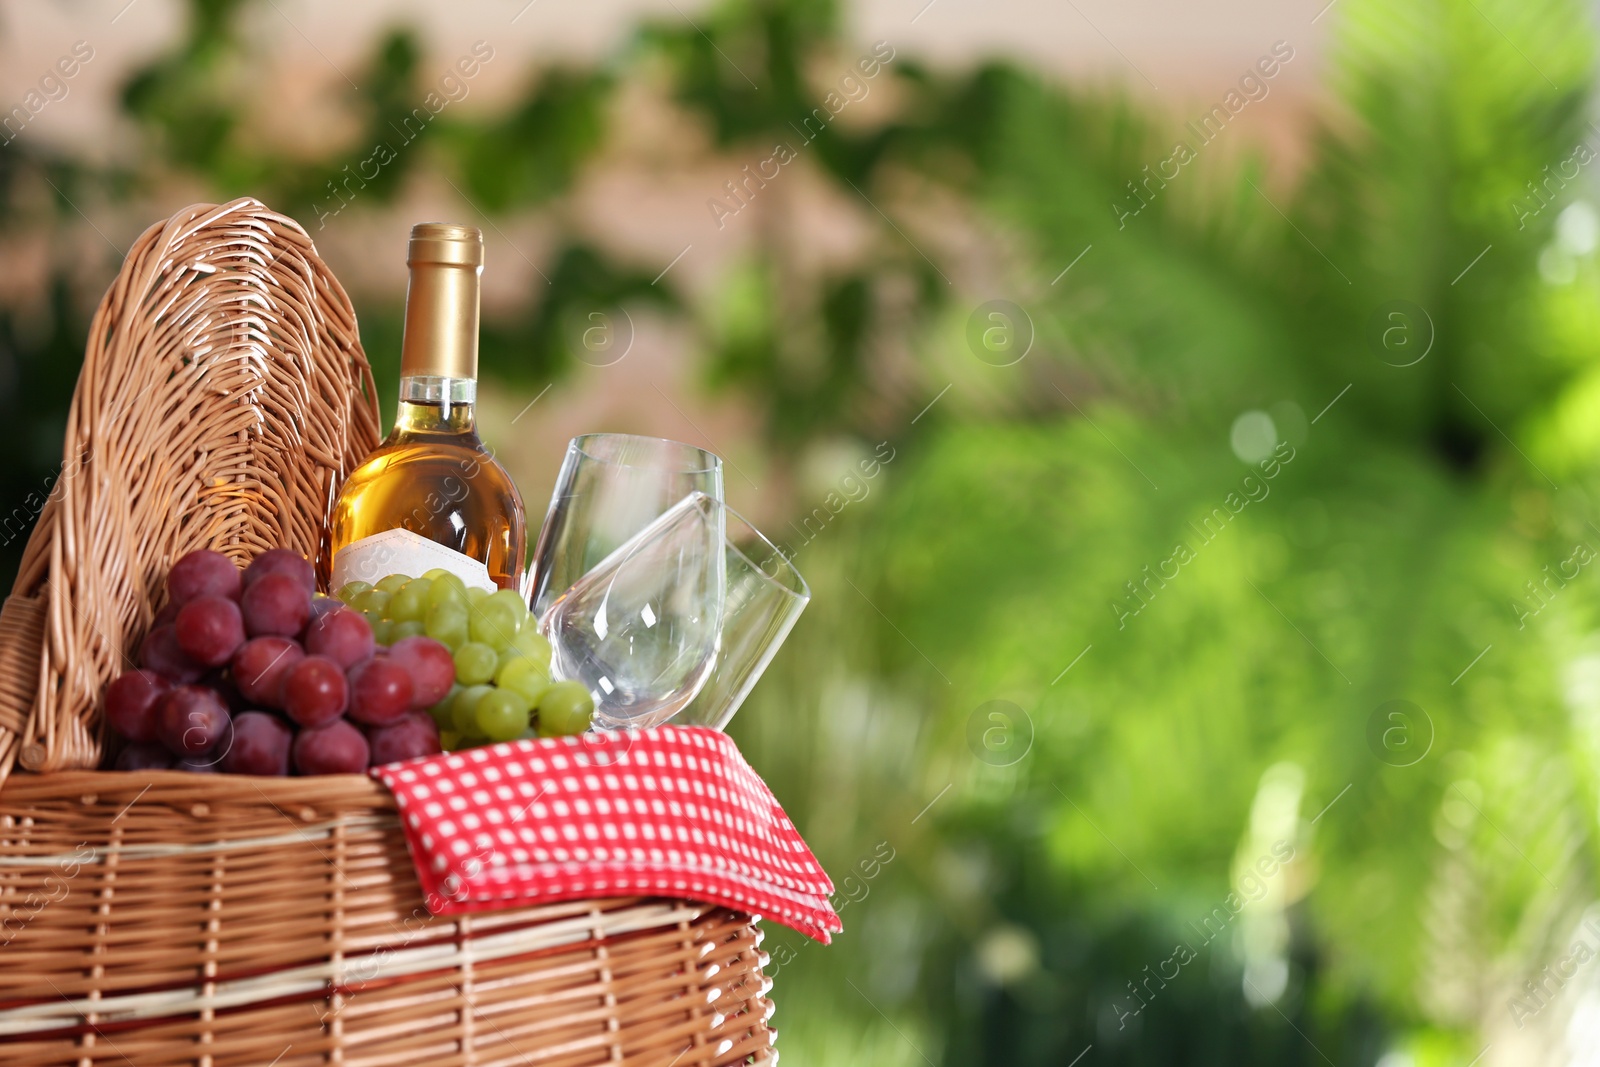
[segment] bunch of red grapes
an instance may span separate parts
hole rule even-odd
[[[261,554],[242,572],[226,555],[204,550],[191,552],[174,563],[167,580],[169,599],[139,651],[140,668],[119,676],[105,692],[108,723],[126,742],[115,764],[120,770],[167,768],[273,776],[363,772],[370,766],[441,752],[438,728],[426,710],[448,696],[456,679],[452,653],[443,643],[425,636],[406,636],[388,647],[378,646],[368,619],[335,599],[317,594],[312,564],[292,550],[274,549]]]

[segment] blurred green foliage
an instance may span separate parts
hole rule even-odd
[[[846,933],[828,950],[773,928],[782,1047],[801,1063],[1002,1064],[1089,1064],[1369,1064],[1398,1051],[1421,1067],[1466,1063],[1507,1027],[1556,1051],[1578,992],[1519,1020],[1520,984],[1563,954],[1596,887],[1600,681],[1595,578],[1576,550],[1600,551],[1600,335],[1595,214],[1569,170],[1589,122],[1594,32],[1574,0],[1342,0],[1330,84],[1336,99],[1297,178],[1272,174],[1236,129],[1215,149],[1180,130],[1199,160],[1164,178],[1177,123],[1120,96],[1066,89],[1004,62],[953,75],[898,54],[878,77],[895,102],[864,119],[797,130],[860,56],[835,5],[769,0],[647,23],[605,64],[534,71],[520,100],[487,119],[443,114],[423,151],[403,152],[363,189],[378,209],[422,169],[443,174],[490,218],[538,209],[563,235],[518,317],[485,322],[485,373],[530,387],[566,372],[590,310],[649,304],[684,321],[700,342],[705,385],[749,398],[780,466],[845,440],[894,442],[882,478],[797,549],[816,600],[732,730],[839,882]],[[377,42],[348,102],[363,132],[324,159],[283,159],[245,127],[239,3],[194,2],[185,38],[129,81],[122,100],[145,154],[110,167],[53,156],[22,141],[0,150],[0,223],[9,233],[73,223],[78,201],[121,203],[179,175],[313,219],[352,160],[386,137],[427,89],[417,40],[402,29]],[[658,270],[615,262],[571,226],[562,202],[607,142],[608,106],[632,79],[653,79],[728,157],[762,159],[786,143],[876,230],[865,253],[804,269],[779,182],[762,189],[752,254],[705,300],[650,283]],[[51,472],[87,315],[62,264],[47,307],[0,308],[0,363],[27,453],[0,474],[0,500],[21,501]],[[1003,248],[993,292],[964,292],[955,253],[917,227],[918,212],[953,212]],[[392,376],[399,308],[363,309],[363,335],[380,371]],[[20,216],[12,192],[37,175],[54,187],[55,221]],[[1033,339],[1020,362],[970,344],[994,320]],[[1229,439],[1267,419],[1267,450]],[[973,314],[994,297],[1019,309],[1001,321]],[[1391,700],[1409,700],[1425,718],[1387,718]],[[1294,858],[1248,875],[1277,846]]]

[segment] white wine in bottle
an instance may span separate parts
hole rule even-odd
[[[334,507],[329,536],[330,590],[355,580],[374,583],[392,572],[418,576],[436,567],[454,572],[470,587],[519,589],[524,565],[525,519],[523,504],[514,483],[478,438],[474,414],[478,351],[480,280],[484,256],[481,230],[452,224],[426,223],[412,228],[407,261],[410,272],[402,346],[399,403],[394,431],[347,480]]]

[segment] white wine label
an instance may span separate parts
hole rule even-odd
[[[468,588],[478,587],[492,592],[498,588],[490,576],[486,564],[408,530],[398,528],[361,539],[346,546],[335,554],[332,567],[331,589],[337,590],[353,580],[374,584],[391,573],[418,577],[433,569],[443,569],[457,575]]]

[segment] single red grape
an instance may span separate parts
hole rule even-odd
[[[299,634],[306,624],[311,614],[311,593],[294,576],[283,573],[271,573],[257,579],[245,589],[241,601],[245,626],[250,636],[273,635],[292,637]]]
[[[348,673],[350,685],[349,717],[367,725],[386,725],[397,720],[412,707],[414,689],[411,674],[391,657],[375,657],[353,667]]]
[[[155,707],[170,688],[170,683],[154,671],[143,669],[125,672],[109,685],[105,694],[105,708],[107,721],[118,734],[129,741],[142,743],[154,741],[156,737]]]
[[[441,747],[438,728],[431,717],[422,712],[409,712],[394,723],[371,730],[368,735],[373,766],[416,757],[441,753]]]
[[[418,635],[401,639],[391,646],[390,652],[396,662],[404,666],[413,678],[413,706],[420,708],[430,707],[444,698],[455,681],[455,666],[452,653],[446,645],[430,637]]]
[[[167,586],[170,600],[180,606],[199,596],[212,595],[237,600],[241,590],[241,577],[239,569],[226,555],[208,550],[196,550],[188,553],[174,563],[168,573]]]
[[[362,773],[368,766],[370,750],[367,740],[357,728],[341,717],[322,725],[301,730],[293,742],[292,751],[294,766],[302,775],[346,773]]]
[[[324,656],[308,655],[289,668],[283,677],[280,701],[282,708],[295,722],[304,727],[314,727],[333,720],[343,713],[348,703],[349,689],[344,672],[335,661]]]
[[[235,653],[230,667],[234,683],[242,697],[256,707],[279,707],[283,676],[306,655],[300,645],[290,638],[278,636],[264,636],[250,639]]]
[[[267,551],[257,556],[246,569],[243,576],[243,585],[246,590],[261,579],[274,574],[286,574],[312,594],[316,589],[315,576],[312,564],[293,550],[280,548]]]
[[[305,635],[306,650],[313,654],[328,656],[347,670],[374,655],[376,645],[371,625],[361,613],[345,608],[340,608],[313,620],[307,627]]]
[[[164,746],[156,743],[136,743],[125,746],[119,754],[115,762],[115,769],[122,771],[135,771],[159,769],[170,769],[173,765],[174,757]]]
[[[154,671],[176,684],[188,684],[197,681],[204,673],[204,667],[190,659],[179,646],[174,625],[156,627],[147,635],[140,648],[139,661],[142,667]]]
[[[226,598],[209,594],[196,597],[186,602],[179,611],[174,627],[179,647],[193,661],[204,666],[218,666],[227,662],[246,638],[239,604]]]
[[[230,773],[266,776],[284,776],[288,774],[293,731],[289,725],[276,716],[261,711],[248,711],[235,718],[233,744],[221,761],[221,768]]]
[[[180,757],[200,757],[213,750],[223,739],[228,730],[230,719],[222,699],[212,690],[203,686],[185,685],[169,691],[157,707],[156,716],[158,738],[171,752]]]

